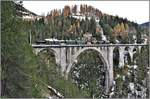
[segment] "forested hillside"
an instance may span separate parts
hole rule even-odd
[[[79,10],[80,8],[79,12],[77,9],[77,5],[75,5],[71,7],[66,5],[62,11],[61,10],[56,8],[46,15],[46,17],[44,16],[38,21],[36,20],[32,23],[36,26],[33,27],[37,29],[32,30],[33,39],[32,39],[34,43],[37,40],[42,40],[46,38],[51,38],[62,39],[69,40],[67,39],[81,40],[83,39],[83,35],[87,33],[93,34],[92,35],[93,39],[100,40],[102,40],[102,34],[106,36],[107,40],[111,42],[109,43],[117,43],[116,40],[118,40],[120,44],[121,43],[141,43],[143,42],[143,38],[140,37],[144,35],[144,34],[148,35],[148,31],[147,31],[141,27],[136,23],[130,21],[126,19],[121,18],[117,16],[114,16],[103,13],[99,10],[91,6],[85,5],[80,5]],[[135,40],[136,38],[136,42]]]
[[[111,97],[118,98],[126,98],[131,92],[130,88],[126,87],[130,85],[129,83],[135,83],[135,89],[145,90],[144,94],[138,96],[139,98],[144,97],[149,97],[148,93],[149,93],[147,76],[148,78],[148,47],[143,47],[140,54],[138,50],[134,55],[134,60],[135,58],[137,67],[138,68],[134,69],[134,63],[128,61],[123,68],[118,68],[116,59],[114,59],[114,77],[116,84],[112,92],[106,94],[104,85],[105,81],[105,75],[106,69],[100,57],[97,52],[92,50],[88,50],[81,54],[78,58],[78,62],[74,64],[74,66],[69,74],[69,78],[67,80],[61,75],[60,66],[56,64],[55,56],[51,50],[43,50],[37,56],[33,51],[32,47],[29,42],[30,36],[31,34],[32,38],[31,43],[36,43],[37,41],[41,41],[47,38],[53,38],[61,40],[84,40],[84,34],[92,34],[92,40],[100,41],[104,39],[102,35],[105,35],[107,40],[110,43],[143,43],[143,37],[148,36],[148,30],[147,30],[135,23],[123,18],[102,13],[100,10],[88,5],[80,5],[80,12],[77,11],[77,6],[75,5],[71,7],[66,5],[63,10],[55,9],[50,12],[46,16],[40,17],[40,19],[33,18],[33,20],[22,20],[23,13],[18,13],[18,11],[22,10],[22,3],[16,3],[12,1],[2,1],[1,4],[1,72],[1,98],[48,98],[54,94],[48,88],[48,86],[51,86],[57,90],[61,94],[66,98],[107,98]],[[24,8],[23,7],[23,11],[27,11],[29,13],[28,16],[33,15],[37,17],[38,16]],[[131,71],[129,76],[127,71]],[[119,54],[115,54],[117,59],[118,55]],[[136,94],[134,92],[133,96]],[[113,92],[113,95],[110,94]]]

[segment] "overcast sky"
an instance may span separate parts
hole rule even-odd
[[[140,24],[145,22],[149,21],[149,1],[23,1],[23,6],[29,10],[39,15],[40,15],[44,13],[45,15],[53,9],[62,9],[65,5],[69,5],[71,6],[76,4],[77,5],[84,4],[91,5],[96,8],[97,8],[103,12],[104,13],[112,15],[117,15],[124,18],[127,18],[128,20],[136,22]]]

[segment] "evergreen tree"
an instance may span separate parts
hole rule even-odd
[[[28,57],[32,57],[34,56],[30,55],[32,52],[31,50],[27,50],[28,48],[30,49],[29,45],[27,44],[28,42],[27,35],[22,31],[20,27],[23,26],[22,20],[16,19],[14,6],[15,8],[15,3],[11,1],[2,1],[2,11],[2,35],[2,77],[2,96],[5,97],[32,97],[32,80],[29,76],[33,71],[34,66],[35,66],[32,61],[34,61]]]
[[[89,29],[88,31],[94,36],[95,36],[96,28],[96,23],[94,18],[93,16],[90,20]]]

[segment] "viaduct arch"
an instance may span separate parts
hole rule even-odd
[[[41,51],[47,49],[52,50],[55,56],[56,60],[56,64],[61,66],[61,71],[63,76],[68,77],[68,73],[69,73],[73,65],[73,63],[77,61],[77,57],[83,52],[87,50],[93,50],[98,52],[102,61],[106,67],[106,86],[106,93],[109,92],[109,88],[114,85],[113,84],[114,79],[113,76],[113,51],[115,47],[118,47],[119,49],[119,64],[120,66],[124,66],[124,57],[125,49],[126,47],[130,48],[128,49],[132,62],[133,54],[133,50],[135,47],[136,46],[140,52],[141,46],[146,46],[148,45],[136,44],[138,45],[126,44],[110,44],[92,45],[43,45],[37,45],[32,44],[32,46],[34,49],[35,54],[37,54]]]
[[[75,65],[72,65],[78,61],[77,57],[78,58],[83,52],[90,50],[92,50],[98,52],[99,55],[101,60],[102,60],[103,63],[106,68],[105,75],[106,79],[105,80],[105,86],[104,86],[106,89],[106,93],[107,93],[109,89],[108,90],[108,86],[110,82],[109,81],[109,77],[108,79],[109,75],[109,65],[107,60],[103,54],[98,48],[94,47],[90,47],[86,48],[87,47],[83,48],[82,49],[77,51],[72,57],[73,60],[72,63],[70,63],[66,71],[67,75],[68,75],[71,70],[71,68]]]

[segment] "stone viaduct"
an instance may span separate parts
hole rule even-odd
[[[106,76],[105,83],[106,91],[107,93],[109,89],[112,85],[113,87],[113,79],[114,81],[113,74],[113,51],[115,47],[118,47],[119,53],[119,66],[124,66],[124,58],[125,48],[128,47],[128,53],[130,54],[131,60],[132,62],[133,58],[133,51],[135,48],[139,50],[137,51],[140,51],[142,46],[148,46],[145,44],[98,44],[90,45],[84,44],[80,45],[67,45],[63,44],[59,45],[54,45],[38,44],[32,44],[33,49],[34,47],[34,52],[37,54],[43,50],[47,49],[52,50],[55,56],[56,61],[56,65],[57,64],[61,66],[62,75],[67,77],[74,63],[76,63],[78,60],[78,56],[83,52],[87,50],[93,50],[98,52],[100,56],[102,61],[106,67],[106,73],[105,78]]]

